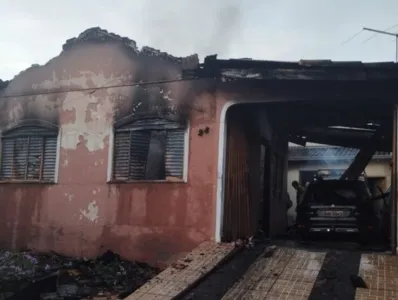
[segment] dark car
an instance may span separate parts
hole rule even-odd
[[[298,233],[304,237],[308,237],[309,234],[316,233],[357,233],[364,239],[366,239],[375,233],[377,226],[377,219],[374,214],[370,192],[365,182],[358,180],[353,181],[343,180],[318,180],[309,184],[297,209],[297,213],[296,224]]]

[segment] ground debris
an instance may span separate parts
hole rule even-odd
[[[273,246],[266,247],[264,253],[263,252],[263,257],[268,258],[272,257],[277,248],[275,245],[271,245]]]
[[[40,254],[33,251],[16,252],[8,251],[0,251],[0,299],[15,300],[25,299],[34,300],[90,299],[100,296],[107,300],[116,295],[127,296],[161,271],[146,264],[123,260],[116,254],[111,251],[107,251],[101,256],[95,259],[82,258],[78,259],[68,257],[54,253],[48,254]]]

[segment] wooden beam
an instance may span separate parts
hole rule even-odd
[[[350,180],[356,180],[362,173],[370,161],[377,150],[377,145],[381,138],[380,130],[375,132],[371,138],[367,141],[357,154],[352,162],[349,166],[344,172],[339,179]]]

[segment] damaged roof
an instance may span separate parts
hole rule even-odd
[[[4,81],[0,79],[0,96],[2,95],[8,85],[10,81]]]
[[[294,146],[289,148],[289,152],[288,161],[323,161],[350,160],[354,159],[359,151],[359,149],[341,147],[331,146],[320,146],[300,147]],[[392,157],[392,153],[386,152],[376,152],[372,159],[377,160],[390,160]]]
[[[0,79],[0,90],[1,90],[7,87],[9,83],[9,81],[4,81]]]
[[[132,52],[136,55],[141,56],[155,56],[162,59],[179,64],[183,65],[183,69],[197,68],[199,65],[199,59],[197,53],[186,57],[176,57],[172,55],[153,48],[147,46],[143,46],[140,51],[135,41],[129,38],[120,36],[114,33],[111,33],[106,30],[99,27],[94,27],[86,30],[81,33],[76,37],[67,40],[62,47],[63,51],[67,51],[72,48],[78,45],[85,43],[106,43],[113,42],[119,43],[123,45]]]
[[[199,58],[197,54],[193,54],[185,57],[177,57],[162,51],[146,46],[139,49],[136,42],[132,39],[115,34],[99,27],[93,27],[85,30],[76,37],[68,39],[63,45],[61,54],[79,45],[87,43],[95,43],[100,44],[113,43],[117,43],[124,46],[128,50],[135,55],[148,57],[152,56],[180,65],[183,70],[197,69],[199,65]],[[0,95],[2,89],[5,89],[10,81],[2,81],[0,78]],[[41,67],[37,64],[33,64],[32,66],[22,71],[18,74],[16,74],[14,78],[22,73],[35,67]]]
[[[295,62],[271,61],[267,60],[237,59],[230,59],[226,60],[218,59],[216,54],[205,58],[204,63],[199,66],[195,71],[190,71],[184,72],[184,76],[189,77],[220,77],[226,81],[240,79],[259,79],[266,80],[273,79],[308,80],[355,80],[359,81],[368,80],[393,79],[398,79],[398,64],[391,62],[382,62],[366,63],[359,61],[343,61],[321,60],[302,60]]]

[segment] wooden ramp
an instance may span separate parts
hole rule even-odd
[[[188,290],[196,283],[210,272],[227,258],[234,253],[237,249],[233,243],[225,243],[205,242],[195,249],[183,259],[180,260],[173,264],[133,293],[125,299],[128,300],[134,300],[138,299],[143,300],[148,300],[152,299],[163,300],[172,299],[177,296]]]

